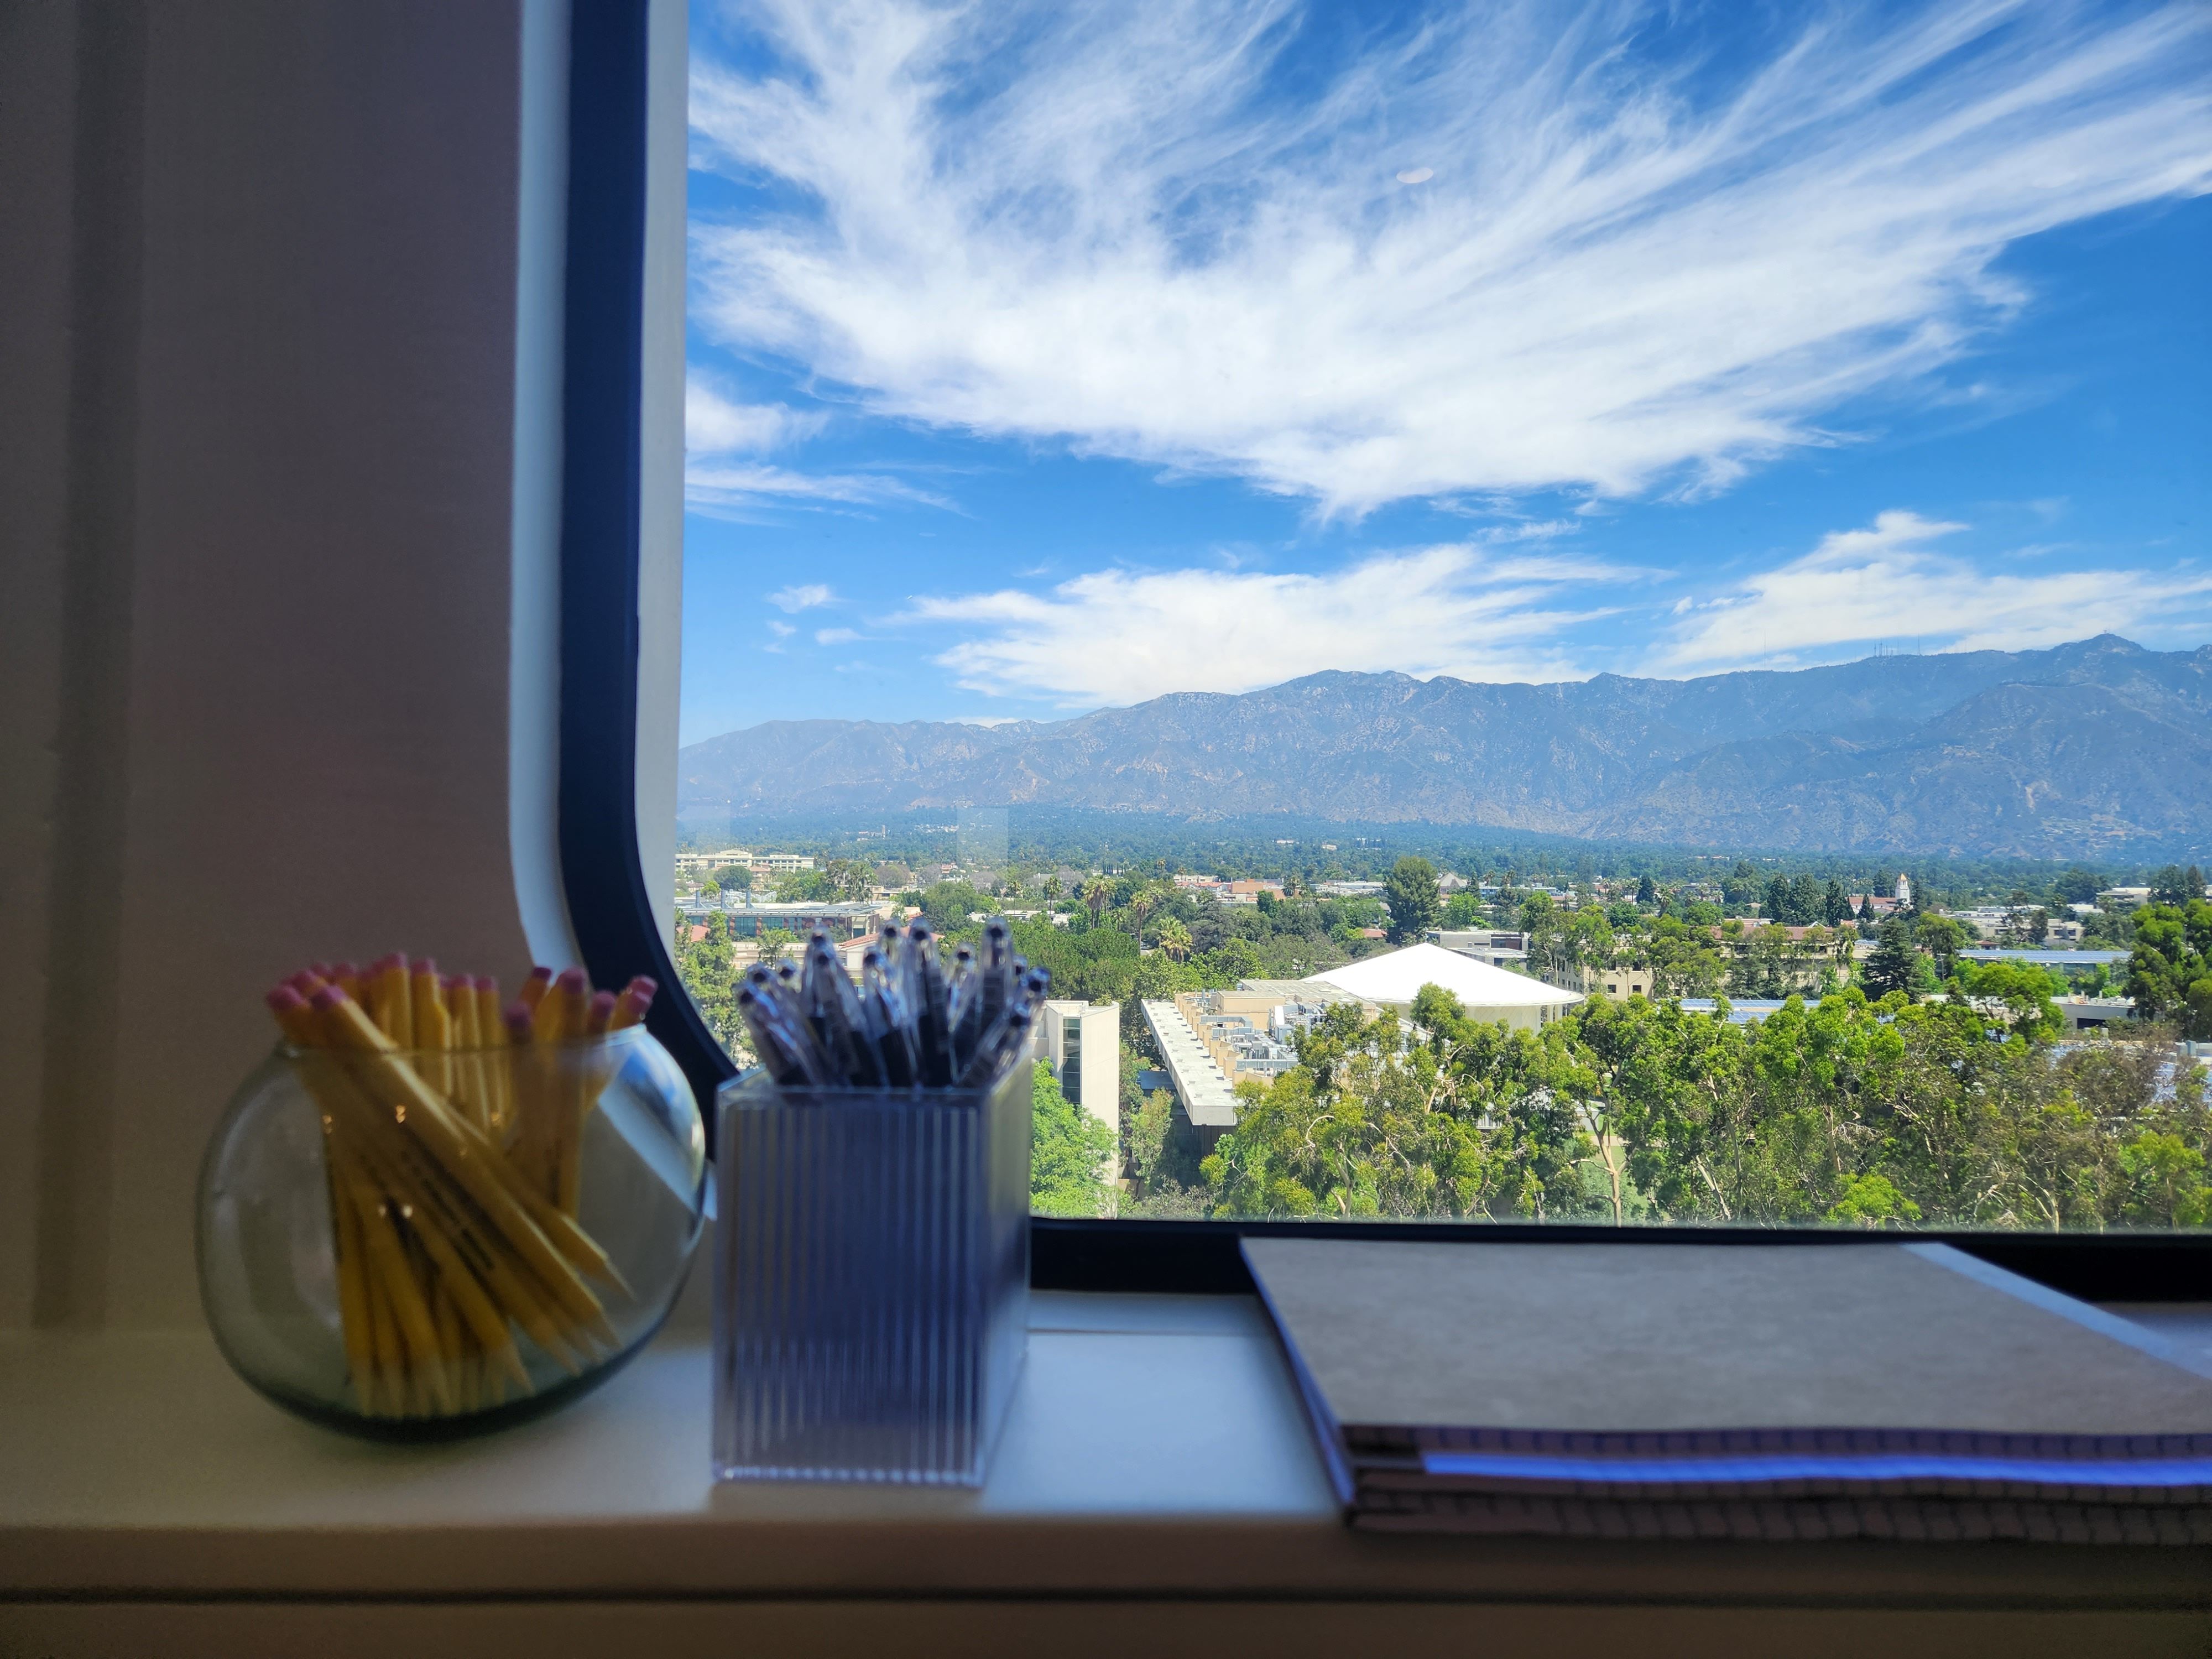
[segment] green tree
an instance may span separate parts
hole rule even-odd
[[[1170,916],[1162,921],[1154,932],[1158,948],[1172,961],[1181,963],[1188,958],[1194,945],[1190,930],[1177,918]]]
[[[1827,927],[1835,927],[1850,917],[1850,906],[1839,882],[1831,878],[1823,889],[1820,908],[1820,919]]]
[[[1843,1176],[1843,1195],[1828,1209],[1824,1218],[1829,1223],[1877,1229],[1919,1220],[1920,1207],[1902,1195],[1885,1175],[1875,1172]]]
[[[1658,898],[1657,890],[1651,876],[1648,872],[1639,875],[1634,902],[1640,906],[1652,905]]]
[[[1081,884],[1079,897],[1090,910],[1095,924],[1102,921],[1114,895],[1114,883],[1102,873],[1095,873]]]
[[[873,871],[863,861],[850,859],[833,859],[826,862],[819,872],[829,896],[848,902],[866,899],[875,886]]]
[[[2185,1035],[2198,1040],[2212,1039],[2212,903],[2199,897],[2184,905],[2156,904],[2144,907],[2134,915],[2135,942],[2129,957],[2125,993],[2135,1003],[2138,1017],[2146,1019],[2172,1018],[2182,1026]]]
[[[2103,884],[2095,874],[2075,866],[2061,873],[2052,883],[2052,893],[2057,905],[2062,908],[2075,903],[2094,904]]]
[[[2043,969],[2032,963],[2001,960],[1989,963],[1965,963],[1960,969],[1959,981],[1968,996],[2000,1005],[2010,1031],[2042,1040],[2055,1037],[2063,1031],[2063,1023],[2051,998],[2062,989]]]
[[[711,914],[700,924],[678,914],[676,964],[679,981],[692,999],[713,1036],[733,1056],[750,1056],[735,1000],[738,986],[726,917]],[[695,926],[702,929],[702,937],[695,941],[690,937]]]
[[[1966,928],[1954,918],[1930,913],[1921,915],[1911,930],[1916,943],[1930,955],[1937,975],[1946,980],[1952,976],[1961,951],[1967,943]]]
[[[1393,943],[1401,945],[1419,943],[1426,932],[1436,925],[1443,908],[1436,868],[1427,859],[1410,855],[1399,858],[1385,880],[1384,901],[1389,910],[1389,936]]]
[[[2161,1227],[2203,1227],[2212,1222],[2212,1184],[2207,1183],[2205,1154],[2175,1133],[2150,1130],[2140,1134],[2122,1149],[2119,1158],[2128,1184],[2120,1218],[2130,1224]]]
[[[2174,908],[2185,907],[2192,901],[2202,901],[2205,896],[2202,872],[2194,865],[2185,870],[2181,866],[2169,864],[2157,871],[2150,879],[2149,903]]]
[[[1109,1178],[1118,1137],[1108,1125],[1066,1100],[1048,1063],[1039,1060],[1033,1073],[1033,1139],[1031,1157],[1031,1206],[1036,1213],[1067,1217],[1095,1217],[1110,1214],[1115,1193]]]
[[[1869,997],[1879,997],[1895,993],[1915,995],[1926,970],[1925,961],[1911,945],[1910,926],[1904,919],[1893,916],[1881,922],[1875,947],[1861,969],[1861,980]]]
[[[1453,894],[1445,905],[1442,924],[1446,928],[1458,930],[1480,928],[1487,926],[1488,918],[1479,893],[1470,889]]]
[[[938,883],[921,892],[921,908],[931,928],[942,937],[969,928],[971,915],[980,912],[987,914],[997,908],[995,901],[969,882],[957,880]]]

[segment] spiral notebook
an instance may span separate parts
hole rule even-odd
[[[2005,1536],[2172,1542],[2212,1541],[2212,1364],[2135,1325],[1940,1244],[1436,1243],[1406,1240],[1246,1239],[1243,1249],[1281,1340],[1337,1490],[1354,1524],[1376,1528],[1768,1538]]]

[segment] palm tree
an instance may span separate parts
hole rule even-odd
[[[1172,961],[1180,962],[1185,960],[1192,949],[1193,940],[1188,930],[1179,919],[1170,916],[1160,925],[1156,935],[1159,947]]]
[[[1095,923],[1102,920],[1103,912],[1113,894],[1114,885],[1103,873],[1093,875],[1081,888],[1080,897],[1091,911]]]
[[[1140,885],[1124,908],[1128,909],[1137,927],[1140,929],[1145,917],[1160,902],[1161,892],[1157,884],[1148,882]]]

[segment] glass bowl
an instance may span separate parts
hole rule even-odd
[[[680,1291],[700,1234],[708,1188],[703,1125],[689,1084],[669,1054],[641,1027],[567,1042],[477,1049],[302,1049],[283,1044],[240,1085],[214,1133],[199,1176],[196,1254],[204,1310],[222,1353],[244,1380],[276,1403],[319,1423],[376,1437],[427,1440],[502,1427],[580,1395],[611,1376],[654,1334]]]

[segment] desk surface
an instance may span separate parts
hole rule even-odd
[[[1279,1355],[1255,1304],[1237,1298],[1037,1296],[1029,1366],[985,1489],[976,1492],[846,1486],[716,1485],[708,1477],[708,1364],[702,1333],[673,1329],[603,1389],[562,1413],[486,1439],[424,1449],[358,1443],[292,1419],[236,1382],[204,1334],[15,1335],[0,1343],[0,1596],[815,1596],[1133,1595],[1515,1600],[1601,1597],[1644,1604],[2186,1608],[2212,1605],[2212,1551],[1982,1546],[1597,1543],[1560,1540],[1378,1537],[1352,1533],[1340,1521]]]

